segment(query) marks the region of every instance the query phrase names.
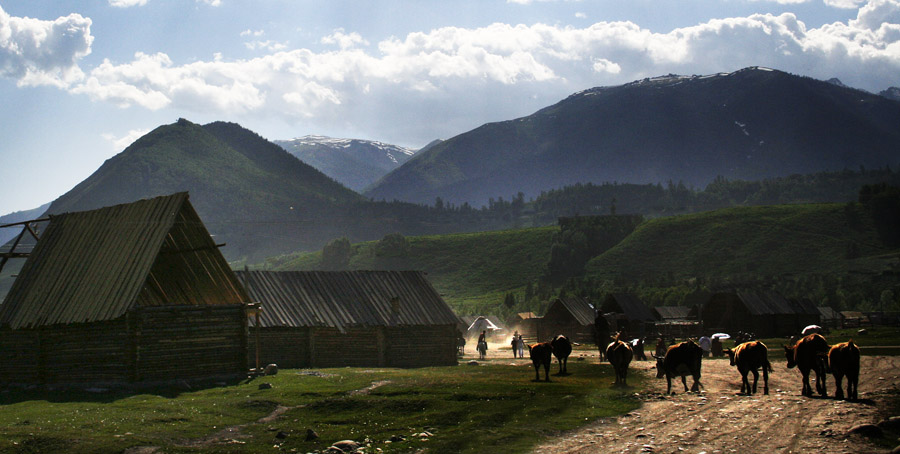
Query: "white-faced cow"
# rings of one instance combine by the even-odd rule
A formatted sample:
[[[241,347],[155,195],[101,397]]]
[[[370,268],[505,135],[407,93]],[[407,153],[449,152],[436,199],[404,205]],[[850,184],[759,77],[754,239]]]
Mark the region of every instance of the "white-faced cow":
[[[729,355],[731,365],[736,366],[742,377],[741,393],[751,394],[756,393],[759,376],[758,369],[762,368],[762,372],[764,383],[764,394],[769,395],[768,380],[768,372],[772,371],[771,365],[768,359],[768,350],[765,344],[759,341],[744,342],[733,349],[726,349],[724,352]],[[751,389],[748,378],[748,373],[752,373],[754,378]]]
[[[860,364],[860,349],[851,341],[837,344],[831,347],[828,353],[828,361],[830,369],[836,381],[836,388],[835,399],[844,399],[842,385],[842,380],[846,375],[847,381],[847,399],[854,400],[858,397],[857,392]]]
[[[657,361],[657,378],[665,377],[667,381],[667,390],[666,394],[672,394],[672,379],[677,376],[680,376],[686,393],[688,390],[686,383],[686,376],[690,374],[694,380],[690,391],[699,391],[701,385],[700,381],[701,373],[701,364],[703,352],[700,346],[692,341],[685,341],[669,347],[664,357],[655,357]]]
[[[615,375],[615,379],[614,386],[627,386],[627,374],[628,366],[632,360],[633,354],[631,346],[626,342],[619,339],[618,334],[614,341],[608,344],[606,351],[606,358],[612,365]]]
[[[557,375],[562,375],[567,374],[567,359],[572,351],[572,347],[571,343],[567,337],[562,334],[558,335],[550,342],[553,354],[556,358],[559,364],[559,371]]]
[[[827,354],[830,347],[823,336],[814,333],[806,336],[797,341],[794,346],[784,346],[788,369],[797,366],[802,376],[802,395],[811,397],[813,393],[809,381],[809,373],[814,370],[816,377],[816,390],[823,396],[827,396],[826,379]]]
[[[545,380],[549,382],[549,371],[552,358],[552,352],[553,348],[549,342],[544,342],[542,343],[537,343],[528,345],[531,360],[532,360],[536,375],[535,381],[539,381],[539,371],[541,366],[543,366],[545,373]]]

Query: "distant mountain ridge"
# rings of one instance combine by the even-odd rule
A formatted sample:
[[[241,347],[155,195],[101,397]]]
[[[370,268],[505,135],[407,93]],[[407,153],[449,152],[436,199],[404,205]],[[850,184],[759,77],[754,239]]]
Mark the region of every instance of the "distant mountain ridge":
[[[485,125],[449,139],[416,156],[383,178],[364,194],[375,199],[430,203],[440,196],[445,202],[483,204],[489,199],[523,192],[527,196],[578,182],[608,182],[651,183],[671,181],[702,187],[720,175],[730,179],[756,180],[793,174],[899,164],[900,104],[874,94],[766,68],[754,67],[728,73],[699,76],[666,75],[621,85],[584,90],[526,117]]]
[[[403,164],[416,152],[412,149],[376,141],[356,139],[345,139],[314,135],[309,135],[289,140],[275,140],[274,142],[299,159],[351,189],[361,192],[383,176]]]

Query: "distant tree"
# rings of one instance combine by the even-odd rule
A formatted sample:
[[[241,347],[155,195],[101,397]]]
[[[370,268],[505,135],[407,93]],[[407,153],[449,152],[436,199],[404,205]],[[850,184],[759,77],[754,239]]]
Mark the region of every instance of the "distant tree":
[[[376,255],[380,256],[403,257],[407,256],[410,251],[410,244],[406,237],[399,233],[392,233],[384,236],[376,245]]]
[[[325,270],[333,271],[340,270],[345,270],[348,268],[353,251],[352,245],[346,237],[342,237],[334,240],[325,245],[322,250],[321,267]]]
[[[504,302],[504,306],[508,308],[511,308],[516,305],[517,302],[514,294],[512,293],[508,293],[505,295]]]

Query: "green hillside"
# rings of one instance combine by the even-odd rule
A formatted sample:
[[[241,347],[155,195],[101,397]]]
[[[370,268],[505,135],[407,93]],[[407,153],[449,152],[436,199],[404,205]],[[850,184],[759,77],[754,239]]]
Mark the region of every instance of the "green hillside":
[[[428,278],[449,304],[460,314],[475,313],[500,305],[506,292],[519,289],[528,283],[538,280],[545,271],[554,235],[559,228],[553,226],[541,228],[413,237],[405,238],[408,247],[386,247],[386,240],[355,244],[347,269],[421,270],[428,273]],[[309,270],[322,269],[322,252],[282,256],[270,259],[261,267],[277,270]]]
[[[795,275],[808,273],[827,274],[845,274],[852,271],[861,271],[868,258],[895,251],[880,240],[871,218],[859,204],[806,204],[754,207],[741,207],[667,218],[658,218],[645,223],[617,246],[590,261],[587,266],[587,275],[591,277],[635,281],[654,281],[665,275],[679,280],[695,277],[721,277],[748,274],[767,276]]]

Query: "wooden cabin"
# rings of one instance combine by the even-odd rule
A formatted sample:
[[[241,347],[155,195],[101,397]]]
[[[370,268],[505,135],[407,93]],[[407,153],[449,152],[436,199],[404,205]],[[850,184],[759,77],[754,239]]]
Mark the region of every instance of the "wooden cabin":
[[[611,331],[622,331],[626,332],[628,337],[633,337],[646,335],[653,329],[657,320],[653,312],[650,308],[643,303],[637,295],[628,293],[610,293],[604,300],[600,307],[600,311],[604,314],[613,313],[616,321],[615,325],[611,325]]]
[[[738,291],[713,294],[708,303],[703,306],[702,316],[704,325],[709,332],[723,332],[731,334],[741,331],[753,333],[758,337],[777,337],[799,335],[805,326],[819,323],[819,310],[807,300],[790,300],[773,291]]]
[[[36,384],[63,383],[124,383],[247,376],[247,303],[249,299],[189,201],[187,192],[88,211],[53,215],[0,307],[0,382]]]
[[[282,368],[328,367],[410,367],[456,365],[457,361],[458,318],[420,271],[238,271],[238,275],[253,300],[260,303],[259,328],[251,321],[251,359],[258,350],[260,365],[273,363]]]
[[[560,334],[567,336],[572,341],[582,343],[594,343],[593,327],[595,315],[594,308],[583,299],[576,296],[568,296],[563,298],[556,298],[550,304],[545,314],[538,325],[537,341],[546,342]]]

